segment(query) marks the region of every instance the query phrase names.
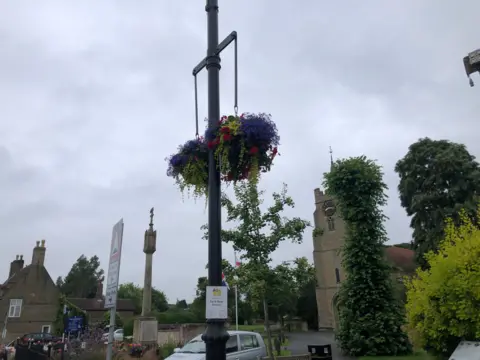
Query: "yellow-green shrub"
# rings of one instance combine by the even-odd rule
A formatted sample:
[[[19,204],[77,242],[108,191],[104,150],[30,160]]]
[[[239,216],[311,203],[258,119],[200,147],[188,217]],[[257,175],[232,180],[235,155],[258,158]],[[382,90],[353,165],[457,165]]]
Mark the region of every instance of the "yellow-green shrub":
[[[452,221],[448,220],[445,229],[445,236],[438,253],[429,252],[425,257],[430,266],[430,270],[424,271],[419,269],[411,280],[406,280],[407,290],[407,302],[406,307],[409,326],[418,336],[422,346],[433,352],[448,355],[453,351],[461,339],[473,340],[480,338],[480,231],[463,212],[460,226],[455,227]]]

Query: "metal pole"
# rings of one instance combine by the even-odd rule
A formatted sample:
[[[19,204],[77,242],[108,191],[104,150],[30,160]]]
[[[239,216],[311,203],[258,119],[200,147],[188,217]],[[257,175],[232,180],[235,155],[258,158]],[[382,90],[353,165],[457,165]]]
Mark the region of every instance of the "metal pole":
[[[115,323],[116,311],[116,306],[115,306],[111,308],[110,313],[110,323],[108,341],[107,347],[106,360],[111,360],[112,358],[114,334]]]
[[[217,167],[213,149],[209,149],[208,207],[208,284],[211,286],[221,286],[222,282],[222,266],[221,261],[222,257],[221,228],[221,191],[220,174]],[[207,34],[208,42],[206,62],[206,67],[208,74],[208,128],[216,128],[220,119],[220,91],[219,87],[220,57],[217,52],[217,48],[219,44],[218,35],[219,31],[218,16],[218,0],[207,0],[205,9],[207,13]],[[207,327],[202,337],[206,344],[206,360],[226,360],[226,342],[229,336],[225,328],[225,319],[207,319]]]
[[[237,332],[239,330],[238,315],[238,288],[236,284],[235,287],[235,308],[236,324],[236,328]]]

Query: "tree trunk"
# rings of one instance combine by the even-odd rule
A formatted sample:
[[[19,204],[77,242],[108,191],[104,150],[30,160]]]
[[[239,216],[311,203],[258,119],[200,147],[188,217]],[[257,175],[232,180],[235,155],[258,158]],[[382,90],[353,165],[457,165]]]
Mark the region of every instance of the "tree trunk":
[[[269,320],[268,311],[268,307],[266,298],[264,295],[263,299],[264,315],[265,323],[265,327],[267,334],[267,346],[269,354],[270,360],[274,360],[273,346]]]

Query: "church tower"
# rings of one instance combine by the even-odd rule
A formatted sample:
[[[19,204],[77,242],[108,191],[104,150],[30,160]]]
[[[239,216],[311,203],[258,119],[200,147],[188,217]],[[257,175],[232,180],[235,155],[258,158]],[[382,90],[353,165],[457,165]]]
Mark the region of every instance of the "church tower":
[[[314,218],[315,229],[313,239],[314,247],[313,256],[317,282],[316,295],[318,314],[318,321],[319,329],[330,330],[336,328],[338,323],[338,311],[337,296],[340,284],[344,278],[344,272],[341,265],[341,256],[340,252],[343,245],[345,230],[344,224],[338,213],[335,199],[317,188],[314,192],[315,205]],[[331,161],[331,167],[333,167],[333,162],[332,153],[330,149]]]

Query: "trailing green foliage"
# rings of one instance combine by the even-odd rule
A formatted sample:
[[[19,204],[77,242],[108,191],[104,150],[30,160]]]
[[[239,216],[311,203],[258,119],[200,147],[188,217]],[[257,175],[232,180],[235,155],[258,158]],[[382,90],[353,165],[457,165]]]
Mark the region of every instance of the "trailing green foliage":
[[[480,191],[480,168],[473,155],[468,152],[465,145],[443,140],[438,141],[427,138],[423,138],[410,146],[407,154],[397,162],[395,169],[400,178],[398,189],[402,206],[411,218],[411,226],[413,230],[413,249],[415,250],[417,263],[425,269],[428,265],[423,256],[431,250],[436,251],[444,235],[444,223],[447,218],[452,218],[455,224],[460,223],[459,213],[463,208],[469,217],[476,223],[476,214],[478,198]]]
[[[324,184],[328,193],[334,195],[339,206],[340,213],[346,225],[346,233],[344,246],[342,250],[342,263],[346,276],[339,293],[339,330],[336,334],[342,349],[352,356],[379,355],[399,355],[411,353],[412,348],[407,335],[402,329],[404,322],[404,312],[396,296],[391,278],[391,270],[384,257],[383,244],[386,240],[386,233],[383,224],[385,217],[381,209],[386,203],[385,191],[387,187],[383,181],[381,168],[373,161],[361,156],[337,161],[332,167],[331,172],[326,174]]]

